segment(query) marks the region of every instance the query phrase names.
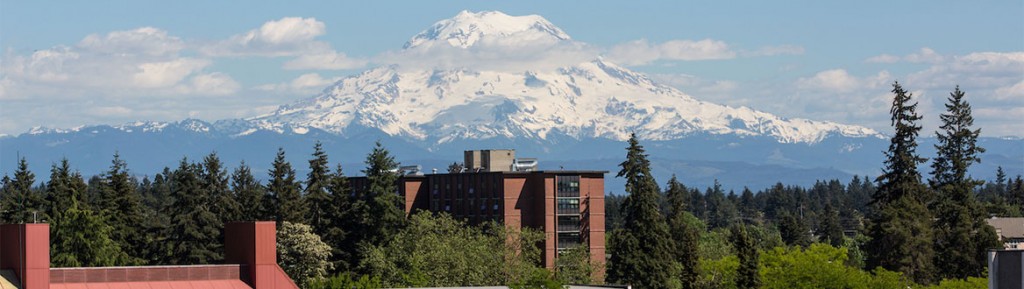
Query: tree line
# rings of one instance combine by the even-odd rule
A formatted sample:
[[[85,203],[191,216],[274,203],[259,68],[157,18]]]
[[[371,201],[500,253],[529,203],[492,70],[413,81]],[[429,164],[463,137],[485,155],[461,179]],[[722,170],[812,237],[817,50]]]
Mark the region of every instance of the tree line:
[[[243,162],[229,172],[215,152],[196,162],[183,158],[176,167],[139,179],[128,170],[127,163],[115,153],[109,170],[87,180],[65,159],[52,166],[49,180],[38,185],[24,158],[19,159],[13,178],[5,175],[0,184],[0,223],[51,223],[51,266],[56,267],[204,264],[215,264],[224,261],[223,228],[226,222],[268,220],[278,221],[279,264],[302,287],[324,288],[339,280],[353,280],[389,286],[521,285],[569,282],[589,283],[593,270],[585,252],[570,253],[559,260],[562,268],[557,275],[541,267],[538,243],[544,235],[532,230],[515,230],[494,224],[472,226],[444,214],[418,213],[407,218],[401,197],[397,194],[398,162],[380,142],[367,154],[363,171],[368,183],[366,190],[352,190],[340,164],[330,168],[327,154],[318,141],[308,162],[309,172],[302,181],[285,157],[285,150],[279,149],[264,182],[258,181],[253,171]]]
[[[917,168],[930,161],[916,153],[917,139],[921,128],[912,95],[896,81],[892,90],[891,124],[895,130],[883,164],[882,175],[874,179],[857,176],[845,184],[838,180],[820,181],[808,188],[778,184],[755,193],[746,188],[740,193],[724,192],[718,183],[704,190],[686,187],[673,176],[662,191],[651,174],[646,153],[634,136],[629,141],[627,156],[617,176],[626,179],[625,195],[611,195],[606,198],[609,238],[608,282],[632,285],[641,288],[771,288],[808,287],[873,288],[947,286],[985,287],[986,253],[988,249],[1002,248],[995,230],[984,220],[990,216],[1019,217],[1024,209],[1024,182],[1019,176],[1009,181],[1001,167],[994,181],[984,182],[969,176],[968,169],[985,149],[976,144],[980,129],[973,128],[971,108],[959,86],[951,92],[937,132],[937,154],[931,158],[927,179]],[[801,273],[785,266],[799,266],[812,269]]]
[[[1000,168],[994,181],[984,182],[971,178],[966,172],[984,150],[975,143],[981,130],[974,128],[969,106],[959,88],[952,92],[946,106],[928,180],[917,169],[927,161],[916,153],[919,115],[909,93],[895,82],[891,121],[895,129],[880,178],[856,177],[845,183],[838,180],[819,181],[809,188],[779,184],[757,191],[725,192],[719,183],[703,190],[680,183],[674,176],[662,189],[653,177],[644,147],[632,136],[617,176],[626,179],[625,195],[607,195],[608,263],[590,263],[585,246],[560,253],[553,271],[540,267],[539,246],[542,235],[530,229],[516,230],[494,223],[472,226],[444,214],[417,213],[407,217],[396,191],[397,163],[379,141],[367,155],[362,173],[367,177],[367,190],[352,190],[340,164],[332,167],[320,143],[314,145],[307,176],[298,176],[280,148],[263,183],[244,161],[229,171],[214,152],[195,162],[184,157],[177,166],[139,179],[115,152],[108,171],[85,179],[66,159],[52,165],[49,180],[38,185],[24,158],[19,159],[15,173],[0,180],[0,221],[7,223],[50,222],[53,267],[220,263],[223,259],[223,224],[232,221],[277,220],[280,264],[299,284],[311,288],[367,288],[415,286],[504,285],[555,288],[561,284],[600,283],[592,273],[606,267],[608,283],[631,284],[638,288],[782,288],[811,281],[810,287],[902,287],[933,284],[937,286],[978,285],[985,269],[984,250],[1000,246],[993,229],[983,221],[988,216],[1021,216],[1024,211],[1024,182],[1020,176],[1010,180]],[[807,268],[795,274],[790,268]]]

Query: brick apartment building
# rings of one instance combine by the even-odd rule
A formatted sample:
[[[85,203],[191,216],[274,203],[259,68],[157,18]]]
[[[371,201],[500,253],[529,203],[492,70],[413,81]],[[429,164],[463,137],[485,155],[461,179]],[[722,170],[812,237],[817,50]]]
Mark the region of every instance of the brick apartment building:
[[[542,255],[543,265],[549,268],[553,267],[555,258],[561,250],[580,245],[589,247],[592,261],[603,264],[605,260],[604,176],[608,171],[568,170],[536,170],[537,161],[533,159],[516,159],[514,150],[480,150],[465,152],[464,169],[460,172],[423,174],[416,166],[404,167],[399,171],[398,192],[405,200],[405,211],[410,214],[418,210],[447,213],[458,219],[462,219],[474,224],[494,220],[513,227],[538,229],[545,234]],[[365,177],[352,177],[350,183],[355,191],[366,191],[368,183]],[[604,272],[596,272],[600,277]]]

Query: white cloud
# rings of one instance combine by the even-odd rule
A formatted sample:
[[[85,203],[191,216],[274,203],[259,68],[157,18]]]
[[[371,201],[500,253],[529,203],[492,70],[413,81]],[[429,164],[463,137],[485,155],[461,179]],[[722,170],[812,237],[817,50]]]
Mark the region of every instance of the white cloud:
[[[753,57],[760,56],[792,55],[801,55],[806,51],[802,46],[792,45],[781,45],[779,46],[770,46],[762,47],[758,49],[751,51],[742,53],[743,56]]]
[[[266,84],[255,87],[258,90],[275,92],[279,93],[307,95],[315,93],[336,82],[342,78],[340,77],[325,78],[316,73],[306,73],[308,74],[303,74],[289,82],[274,84]]]
[[[617,45],[609,50],[605,57],[613,62],[624,65],[645,65],[658,60],[683,60],[687,61],[698,60],[731,59],[736,57],[736,52],[732,51],[726,43],[718,40],[706,39],[697,41],[689,40],[673,40],[658,44],[649,43],[646,38]]]
[[[1005,100],[1018,99],[1016,100],[1024,99],[1024,80],[1023,80],[1011,86],[1001,87],[995,90],[995,96],[997,100]]]
[[[828,91],[841,93],[854,91],[860,89],[871,89],[879,87],[891,81],[891,75],[886,71],[879,72],[876,76],[860,78],[850,75],[845,69],[833,69],[819,72],[813,76],[808,78],[801,78],[796,81],[797,88],[824,91]]]
[[[197,75],[191,78],[189,85],[183,87],[179,87],[179,90],[185,93],[201,95],[229,95],[238,92],[241,87],[236,81],[226,74],[217,72],[213,73]]]
[[[132,76],[134,86],[145,88],[154,88],[169,87],[177,84],[190,75],[209,65],[210,61],[206,60],[189,58],[180,58],[170,61],[142,63],[138,65],[138,69]]]
[[[302,55],[294,59],[287,62],[283,65],[283,69],[294,70],[307,70],[311,69],[322,70],[336,70],[353,69],[363,67],[368,63],[367,60],[350,58],[343,53],[332,51],[328,51],[317,54],[310,54]]]
[[[166,31],[151,27],[142,27],[132,30],[111,32],[104,36],[94,34],[86,36],[78,45],[79,48],[93,52],[111,54],[146,54],[154,56],[171,55],[175,54],[185,48],[185,43],[178,37],[169,36]]]
[[[946,60],[946,56],[941,55],[932,49],[927,47],[923,47],[918,51],[901,57],[888,54],[883,54],[871,57],[865,60],[865,62],[872,63],[896,63],[901,61],[911,63],[926,63],[935,64],[940,63]]]
[[[295,56],[310,52],[319,52],[331,50],[330,45],[324,42],[314,41],[316,37],[323,35],[326,31],[324,23],[312,18],[285,17],[281,19],[267,22],[260,27],[241,34],[235,35],[226,40],[201,48],[201,51],[211,56],[263,56],[268,57]]]

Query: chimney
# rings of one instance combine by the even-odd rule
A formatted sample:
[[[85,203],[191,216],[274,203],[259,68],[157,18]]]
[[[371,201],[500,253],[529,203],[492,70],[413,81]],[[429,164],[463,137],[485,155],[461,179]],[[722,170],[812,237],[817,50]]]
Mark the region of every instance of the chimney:
[[[49,289],[50,274],[49,229],[49,224],[5,224],[0,226],[0,270],[12,270],[20,283],[22,289]]]
[[[259,222],[233,222],[225,224],[224,236],[225,240],[225,263],[243,265],[242,272],[243,280],[255,289],[291,288],[298,289],[296,285],[277,264],[276,256],[276,223],[271,221],[261,221]]]

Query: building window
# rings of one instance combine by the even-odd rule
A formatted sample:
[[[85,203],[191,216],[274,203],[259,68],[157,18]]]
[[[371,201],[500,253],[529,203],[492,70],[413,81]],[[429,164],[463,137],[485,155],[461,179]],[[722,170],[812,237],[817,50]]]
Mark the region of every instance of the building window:
[[[576,232],[572,233],[558,233],[557,246],[558,249],[568,249],[578,245],[580,245],[581,241],[580,237],[580,233]]]
[[[579,214],[579,199],[557,199],[557,214]]]
[[[558,197],[579,197],[580,189],[580,176],[556,176],[557,194]]]
[[[559,232],[580,232],[580,216],[557,216],[557,222],[558,220],[557,227]]]

